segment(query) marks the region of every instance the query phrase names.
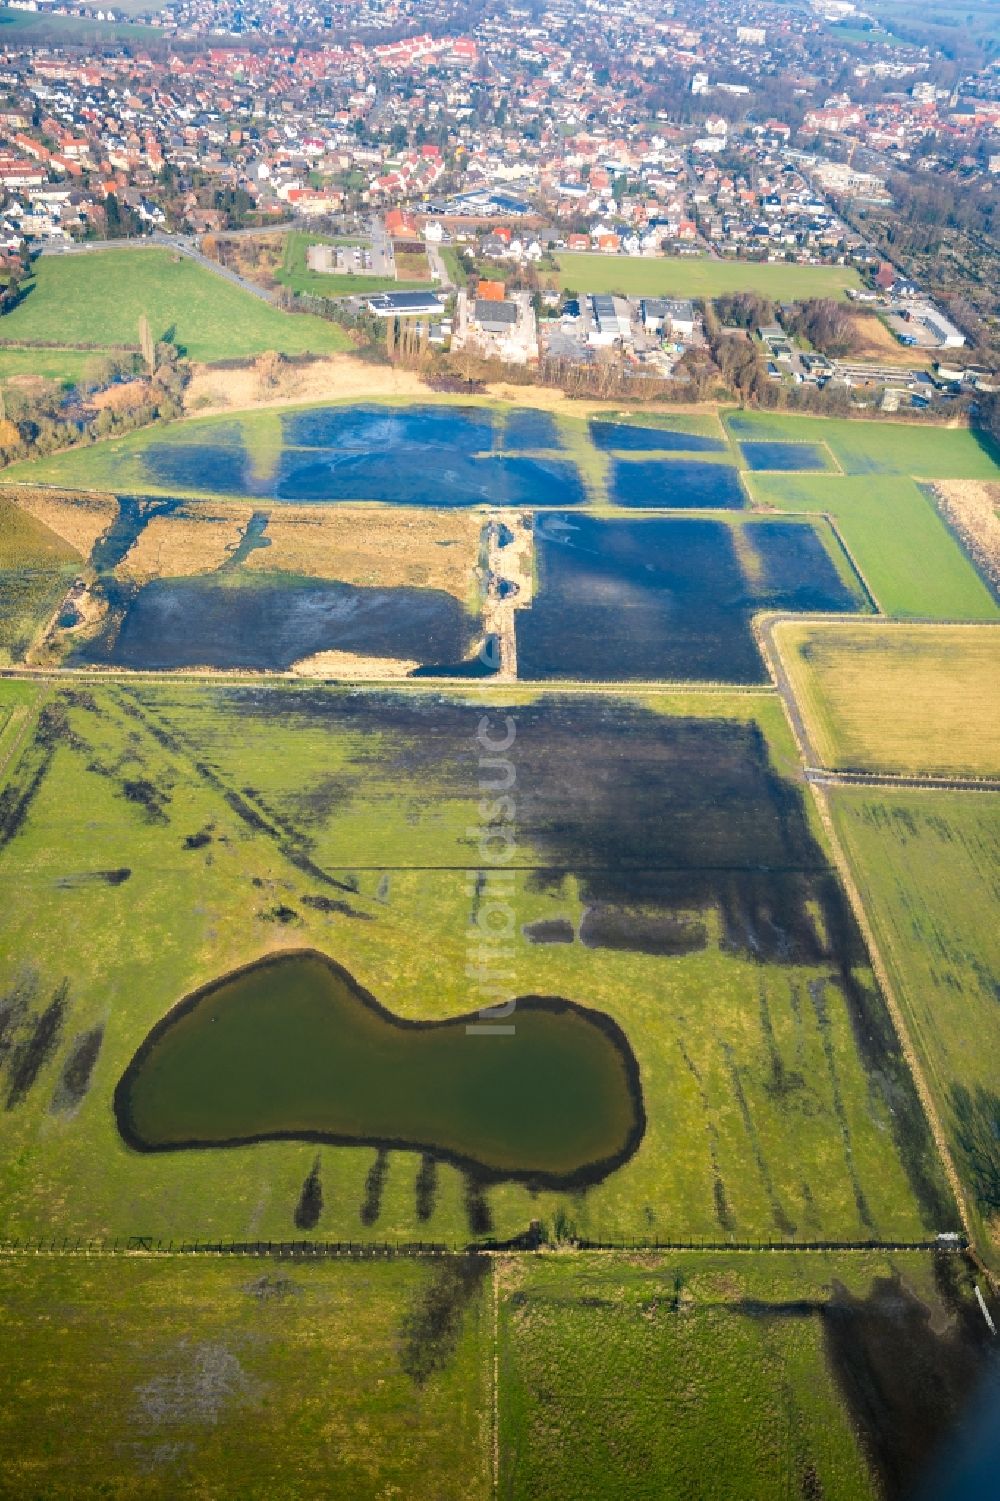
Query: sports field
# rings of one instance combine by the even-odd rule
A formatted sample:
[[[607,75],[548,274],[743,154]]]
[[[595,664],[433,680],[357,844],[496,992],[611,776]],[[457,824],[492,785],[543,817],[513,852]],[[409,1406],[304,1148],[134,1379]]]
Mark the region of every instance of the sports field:
[[[92,344],[98,348],[117,344],[138,345],[140,317],[147,315],[154,339],[169,338],[192,359],[208,361],[251,356],[271,349],[288,354],[337,351],[349,347],[346,335],[335,324],[306,315],[291,315],[273,307],[188,259],[161,248],[134,248],[38,258],[26,296],[4,319],[3,336],[16,340]]]
[[[558,285],[584,294],[609,292],[635,296],[717,297],[727,293],[754,292],[779,299],[843,297],[847,289],[861,285],[855,270],[843,267],[821,267],[717,260],[701,255],[662,259],[613,255],[590,252],[558,252]]]
[[[1000,940],[996,917],[996,874],[1000,857],[1000,794],[983,793],[839,787],[828,789],[830,808],[948,1136],[984,1251],[1000,1266],[1000,1107],[996,1062],[1000,1045],[1000,1020],[996,998],[996,978],[1000,970]]]
[[[835,769],[875,771],[906,775],[1000,777],[1000,630],[996,626],[892,625],[874,621],[809,624],[786,620],[777,624],[773,633],[821,764]]]

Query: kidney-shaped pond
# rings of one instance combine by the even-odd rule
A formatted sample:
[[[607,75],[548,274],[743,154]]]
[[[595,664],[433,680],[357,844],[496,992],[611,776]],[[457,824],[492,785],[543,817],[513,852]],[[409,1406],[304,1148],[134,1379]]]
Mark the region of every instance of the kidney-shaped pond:
[[[468,1030],[482,1024],[476,1015],[420,1023],[400,1018],[383,1007],[334,962],[313,950],[271,956],[206,986],[178,1003],[148,1035],[117,1085],[114,1105],[119,1131],[130,1146],[141,1151],[226,1147],[276,1139],[310,1140],[432,1153],[487,1178],[521,1180],[552,1187],[582,1186],[599,1181],[633,1155],[646,1127],[637,1064],[624,1033],[610,1017],[561,998],[530,996],[518,1000],[505,1032]]]

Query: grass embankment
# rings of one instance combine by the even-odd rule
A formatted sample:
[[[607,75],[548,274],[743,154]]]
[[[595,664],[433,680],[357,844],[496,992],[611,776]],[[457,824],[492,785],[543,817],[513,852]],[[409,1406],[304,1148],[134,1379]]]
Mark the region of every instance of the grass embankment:
[[[775,628],[775,636],[820,763],[832,768],[909,775],[1000,777],[1000,630],[995,627],[904,626],[879,623],[830,622],[823,625],[782,621]]]
[[[201,1257],[169,1260],[0,1259],[0,1330],[7,1353],[0,1376],[0,1433],[9,1495],[73,1497],[126,1496],[151,1501],[210,1496],[241,1501],[301,1501],[318,1496],[411,1498],[415,1501],[485,1501],[490,1494],[487,1434],[489,1393],[489,1317],[478,1278],[435,1262],[282,1264],[264,1260],[214,1260]]]
[[[1000,972],[1000,940],[996,918],[996,873],[1000,859],[1000,795],[839,787],[828,789],[829,804],[885,962],[953,1149],[956,1164],[984,1231],[979,1243],[992,1251],[993,1267],[1000,1267],[1000,1106],[996,1062],[1000,1052],[1000,1012],[996,999],[996,977]]]
[[[4,498],[0,498],[0,665],[21,659],[36,632],[55,608],[83,560],[78,552],[41,522]]]
[[[708,298],[739,292],[756,292],[782,300],[829,297],[842,298],[848,289],[860,286],[860,279],[854,269],[838,266],[831,267],[715,260],[704,255],[662,259],[608,255],[592,252],[560,252],[557,257],[558,285],[584,293],[612,292],[624,295]]]
[[[350,345],[344,330],[320,318],[284,313],[192,261],[161,248],[132,247],[125,249],[42,257],[34,263],[26,297],[4,318],[3,335],[10,339],[93,344],[98,347],[137,343],[140,317],[147,315],[154,339],[170,338],[192,359],[206,361],[250,357],[270,349],[287,354],[335,352]]]
[[[910,479],[890,475],[877,480],[824,475],[746,474],[744,478],[755,504],[783,511],[830,514],[883,612],[894,617],[986,621],[1000,618],[1000,610],[985,584],[922,490]]]
[[[26,349],[1,347],[0,352],[0,382],[28,387],[32,377],[57,382],[67,387],[82,383],[101,355],[78,350],[60,349]]]
[[[517,716],[519,781],[550,788],[524,804],[513,893],[508,993],[563,996],[609,1014],[622,1026],[638,1060],[649,1125],[637,1154],[584,1197],[500,1184],[486,1194],[497,1233],[514,1234],[533,1220],[573,1222],[582,1234],[801,1236],[913,1238],[927,1231],[910,1172],[935,1175],[875,998],[847,999],[829,958],[783,955],[775,923],[798,923],[796,943],[817,947],[809,925],[828,924],[826,941],[864,977],[863,958],[836,929],[838,909],[811,808],[786,781],[769,792],[741,753],[757,758],[759,725],[780,775],[794,770],[795,748],[776,697],[755,695],[542,698],[524,690],[377,698],[314,687],[165,683],[112,686],[91,682],[51,690],[8,767],[3,882],[22,896],[0,910],[0,990],[20,1006],[18,1074],[3,1077],[9,1100],[0,1170],[8,1233],[202,1235],[287,1238],[315,1146],[275,1141],[254,1148],[141,1155],[123,1146],[110,1107],[114,1088],[146,1033],[183,994],[269,951],[310,946],[329,954],[400,1017],[442,1020],[485,1004],[468,975],[478,852],[468,833],[480,817],[475,732],[487,705]],[[469,1188],[457,1170],[441,1165],[428,1189],[417,1153],[395,1152],[380,1166],[371,1149],[323,1148],[320,1238],[465,1240],[470,1232]],[[66,1110],[66,1070],[78,1041],[97,1032],[100,1053]],[[879,1076],[892,1079],[894,1119],[854,1040],[876,1029]],[[664,878],[642,875],[643,865],[688,870],[663,910],[647,905]],[[555,860],[554,838],[577,874],[541,882],[534,870]],[[557,923],[572,942],[532,943],[526,924]],[[590,875],[613,829],[616,876]],[[60,1025],[50,1041],[37,1027],[51,1006]],[[593,947],[584,930],[600,920],[611,934]],[[593,779],[610,760],[620,768],[613,785]],[[616,727],[623,714],[632,725],[626,755]],[[802,873],[762,877],[762,864],[786,871],[798,862]],[[572,746],[564,775],[551,770]],[[714,891],[729,910],[723,930]],[[547,834],[553,798],[562,810]]]

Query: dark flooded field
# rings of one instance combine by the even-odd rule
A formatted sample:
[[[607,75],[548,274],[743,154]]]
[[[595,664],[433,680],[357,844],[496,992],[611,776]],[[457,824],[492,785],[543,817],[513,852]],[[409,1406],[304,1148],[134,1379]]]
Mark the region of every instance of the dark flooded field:
[[[131,1146],[144,1151],[231,1146],[272,1139],[302,1139],[430,1153],[492,1179],[515,1178],[555,1187],[597,1182],[635,1153],[645,1125],[637,1065],[621,1030],[605,1015],[554,998],[526,997],[518,1002],[516,1033],[491,1037],[490,1046],[469,1046],[467,1027],[477,1016],[432,1022],[402,1020],[357,986],[350,975],[318,952],[304,951],[270,958],[211,984],[179,1004],[148,1036],[117,1087],[115,1109],[120,1131]]]
[[[508,450],[527,449],[557,449],[564,446],[557,423],[551,415],[536,409],[522,408],[509,412],[500,440],[503,448]]]
[[[104,663],[139,669],[175,669],[197,666],[286,670],[296,661],[321,651],[344,651],[371,657],[400,658],[430,665],[459,663],[469,652],[474,624],[454,596],[444,591],[407,587],[379,589],[295,576],[265,578],[229,571],[225,574],[155,580],[132,594],[124,593],[101,634],[76,649],[72,663]]]
[[[763,682],[767,676],[750,628],[753,612],[766,607],[850,611],[859,608],[859,599],[844,585],[813,527],[781,521],[747,524],[743,533],[756,557],[752,573],[741,564],[732,527],[710,519],[603,520],[580,514],[539,516],[535,524],[538,589],[532,608],[516,616],[519,676],[529,679],[572,677],[588,680],[708,680],[741,683]]]
[[[376,501],[402,505],[456,507],[484,504],[503,505],[576,506],[587,498],[577,467],[567,460],[513,456],[477,456],[450,445],[407,448],[397,445],[367,451],[356,444],[335,448],[314,446],[282,449],[269,473],[257,469],[244,449],[203,442],[196,444],[151,444],[142,457],[150,482],[164,488],[193,489],[208,493],[258,496],[301,502]]]
[[[493,415],[489,410],[475,407],[425,405],[391,406],[372,403],[311,409],[287,414],[281,418],[284,446],[348,449],[369,453],[380,453],[392,450],[413,453],[423,450],[446,450],[452,454],[488,453],[493,448],[495,427]]]
[[[830,468],[825,451],[817,445],[793,442],[743,441],[740,447],[747,464],[752,471],[824,471]]]
[[[667,717],[622,698],[555,697],[517,707],[518,864],[529,867],[536,887],[556,891],[572,875],[589,911],[580,934],[581,941],[613,947],[689,951],[706,943],[705,929],[686,919],[708,908],[720,911],[725,945],[765,957],[809,962],[834,955],[858,963],[862,950],[825,857],[810,831],[799,789],[777,774],[758,726],[729,720]],[[289,775],[287,794],[271,791],[277,810],[310,841],[323,829],[344,862],[360,857],[338,834],[339,821],[364,805],[376,830],[389,815],[408,821],[408,855],[413,864],[452,865],[476,859],[462,808],[455,811],[455,833],[442,847],[439,826],[450,827],[449,803],[469,798],[468,742],[484,709],[441,695],[234,687],[215,691],[214,733],[206,745],[214,758],[280,724],[290,770],[319,732],[337,756],[337,801],[332,811],[319,786],[314,805],[300,775]],[[363,850],[365,863],[379,863],[377,838]],[[823,911],[824,937],[808,912],[811,903]],[[649,921],[666,913],[678,917],[676,924]]]
[[[617,422],[599,418],[592,418],[589,425],[592,440],[599,449],[623,451],[725,452],[726,444],[721,439],[657,426],[643,426],[638,424]]]
[[[275,438],[255,452],[251,437],[234,421],[207,424],[185,441],[153,442],[142,451],[141,461],[150,484],[215,494],[255,496],[302,502],[379,501],[391,504],[446,507],[486,504],[506,505],[573,506],[583,503],[587,496],[575,463],[554,458],[521,456],[517,450],[558,450],[563,447],[557,424],[548,414],[526,410],[503,415],[482,408],[440,405],[395,406],[372,403],[311,409],[282,415]]]
[[[613,462],[608,487],[609,499],[620,506],[632,508],[739,509],[746,506],[746,496],[735,468],[728,465],[681,460],[669,461],[618,460]]]

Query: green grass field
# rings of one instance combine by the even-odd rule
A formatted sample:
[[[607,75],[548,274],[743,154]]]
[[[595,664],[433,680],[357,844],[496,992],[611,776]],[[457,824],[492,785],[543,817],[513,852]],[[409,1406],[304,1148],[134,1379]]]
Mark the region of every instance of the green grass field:
[[[873,479],[824,475],[750,474],[743,476],[756,505],[792,512],[821,512],[831,516],[881,609],[890,616],[950,620],[990,621],[1000,618],[1000,609],[972,564],[939,515],[932,503],[913,480],[892,476]]]
[[[782,621],[775,628],[775,636],[814,746],[823,765],[837,769],[875,771],[907,775],[1000,777],[1000,631],[993,627],[830,622],[821,625]]]
[[[162,30],[142,24],[99,21],[88,17],[27,12],[0,6],[0,36],[12,45],[107,45],[113,43],[130,42],[135,44],[153,41],[163,36]],[[149,11],[160,9],[158,5],[153,3],[143,8]],[[126,11],[134,8],[127,3],[117,8]]]
[[[56,607],[83,560],[75,550],[41,523],[8,501],[0,498],[0,664],[21,659],[35,633]]]
[[[617,256],[591,252],[560,252],[557,257],[559,286],[585,294],[607,292],[633,295],[709,298],[742,291],[753,292],[780,299],[799,298],[843,297],[846,290],[861,285],[855,270],[844,267],[815,267],[794,265],[713,260],[706,255],[663,259]]]
[[[797,416],[778,413],[731,411],[723,416],[730,433],[738,440],[751,440],[826,443],[845,474],[856,476],[909,476],[919,480],[954,479],[1000,480],[1000,451],[987,435],[962,428],[946,428],[916,423]]]
[[[104,1261],[0,1259],[0,1334],[7,1352],[0,1375],[0,1437],[6,1456],[4,1488],[10,1495],[84,1501],[113,1496],[169,1501],[208,1496],[243,1501],[308,1501],[316,1496],[410,1498],[414,1501],[486,1501],[490,1494],[488,1316],[481,1287],[473,1277],[464,1293],[455,1270],[429,1260],[367,1265],[183,1258],[152,1261],[123,1258]],[[429,1332],[435,1307],[447,1314],[443,1332]]]
[[[4,336],[12,339],[95,344],[138,344],[138,322],[145,312],[155,339],[170,336],[191,358],[208,361],[249,356],[272,349],[288,354],[337,351],[349,347],[347,337],[336,325],[307,315],[291,315],[268,305],[187,258],[174,257],[169,250],[150,247],[103,251],[76,255],[42,257],[34,263],[29,293],[4,320]]]
[[[1000,796],[987,793],[955,793],[839,787],[828,791],[830,806],[885,961],[951,1142],[973,1209],[985,1231],[979,1242],[1000,1266],[1000,1107],[996,1063],[1000,1042],[1000,1018],[996,997],[996,977],[1000,970],[1000,942],[996,920],[996,875],[1000,853]]]
[[[14,381],[24,377],[37,377],[58,382],[67,387],[85,381],[91,367],[101,355],[78,350],[0,348],[0,382]]]
[[[522,1261],[505,1266],[500,1317],[501,1501],[604,1501],[613,1496],[642,1501],[695,1497],[702,1501],[774,1501],[778,1498],[822,1497],[829,1501],[874,1501],[889,1486],[916,1482],[947,1401],[943,1392],[952,1382],[947,1342],[929,1331],[954,1324],[956,1300],[934,1280],[929,1259],[907,1256],[739,1258],[731,1255],[609,1258],[583,1255]],[[957,1303],[974,1334],[967,1281]],[[937,1408],[919,1393],[940,1379]]]
[[[9,1105],[0,1168],[8,1233],[286,1236],[317,1148],[305,1142],[143,1155],[123,1146],[109,1106],[114,1087],[148,1031],[179,998],[226,971],[283,947],[314,947],[332,956],[396,1015],[422,1020],[455,1017],[483,1004],[467,974],[475,896],[476,728],[491,695],[344,696],[323,688],[158,683],[35,688],[34,711],[6,768],[0,873],[22,896],[0,913],[0,992],[22,1020],[4,1084]],[[914,1237],[953,1218],[913,1093],[833,886],[812,808],[790,784],[761,781],[729,747],[755,758],[759,724],[778,775],[794,767],[795,750],[776,696],[550,700],[513,690],[498,700],[520,723],[519,755],[527,799],[519,832],[507,995],[561,995],[608,1014],[625,1030],[644,1082],[647,1133],[633,1156],[583,1196],[499,1183],[485,1194],[497,1234],[515,1234],[533,1220],[573,1222],[583,1234]],[[314,1233],[324,1238],[432,1238],[462,1243],[477,1224],[463,1173],[441,1164],[427,1217],[419,1217],[420,1156],[394,1151],[381,1166],[371,1148],[321,1148],[325,1208]],[[611,920],[651,932],[644,945],[615,938],[532,943],[525,925],[556,922],[580,931],[607,907]],[[614,790],[587,792],[615,745],[615,716],[635,721],[622,771],[648,790],[618,811]],[[691,864],[661,918],[642,894],[650,882],[627,872],[645,860],[660,869]],[[60,1107],[73,1051],[96,1034],[100,1047],[89,1085],[71,1110]],[[601,903],[587,870],[611,832],[628,859]],[[580,873],[538,879],[535,866],[584,860]],[[569,793],[550,762],[573,743]],[[673,745],[667,780],[651,747]],[[762,878],[761,867],[793,864],[800,873]],[[546,807],[571,796],[549,834]],[[846,988],[837,966],[849,962],[860,989]],[[863,1059],[854,1040],[859,1031],[876,1039]],[[47,1012],[60,1023],[55,1043],[41,1026]]]

